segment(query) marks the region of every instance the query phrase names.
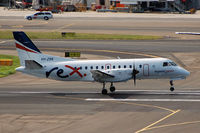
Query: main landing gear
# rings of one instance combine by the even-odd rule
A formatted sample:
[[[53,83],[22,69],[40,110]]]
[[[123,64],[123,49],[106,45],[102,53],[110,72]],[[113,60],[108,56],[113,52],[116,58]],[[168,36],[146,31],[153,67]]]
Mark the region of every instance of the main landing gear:
[[[104,81],[103,84],[102,94],[106,95],[108,93],[106,88],[105,87],[106,83]],[[110,92],[114,92],[115,90],[115,85],[114,87],[113,82],[111,82],[110,88]]]
[[[114,87],[113,82],[111,82],[110,89],[111,92],[114,92],[115,90],[115,85]]]
[[[174,83],[173,85],[173,80],[170,80],[170,86],[171,84],[170,91],[174,91],[174,85],[173,87]]]

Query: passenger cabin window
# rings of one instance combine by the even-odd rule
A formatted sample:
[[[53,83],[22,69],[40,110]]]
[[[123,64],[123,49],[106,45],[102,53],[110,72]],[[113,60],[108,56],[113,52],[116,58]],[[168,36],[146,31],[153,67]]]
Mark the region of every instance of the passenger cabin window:
[[[82,67],[80,67],[80,70],[82,70]]]
[[[114,64],[113,69],[115,69],[115,65]]]
[[[93,69],[93,66],[89,67],[92,69]]]
[[[98,69],[98,66],[96,66],[96,69]]]
[[[126,65],[124,65],[124,68],[126,68]]]
[[[120,69],[121,67],[119,64],[118,68]]]
[[[44,15],[44,13],[37,13],[37,15]]]
[[[107,65],[107,69],[110,69],[109,65],[108,67]]]
[[[104,69],[104,66],[101,66],[101,69]]]
[[[87,66],[85,66],[85,70],[87,70]]]
[[[132,65],[129,65],[129,68],[132,68]]]
[[[139,65],[140,68],[142,68],[142,65]]]

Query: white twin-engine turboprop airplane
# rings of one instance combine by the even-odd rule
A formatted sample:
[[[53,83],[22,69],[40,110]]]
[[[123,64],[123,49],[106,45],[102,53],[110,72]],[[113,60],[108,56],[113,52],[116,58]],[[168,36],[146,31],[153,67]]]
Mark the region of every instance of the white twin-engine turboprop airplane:
[[[177,65],[172,61],[168,59],[164,58],[152,58],[130,59],[122,59],[100,60],[75,60],[70,58],[66,58],[49,55],[43,54],[40,51],[33,43],[24,32],[18,31],[13,32],[14,37],[16,41],[16,47],[19,55],[20,61],[21,66],[15,69],[21,72],[39,77],[65,81],[87,81],[91,82],[95,81],[103,84],[102,94],[107,94],[107,90],[104,85],[108,82],[111,83],[110,87],[110,91],[113,92],[115,91],[114,82],[122,82],[127,81],[133,79],[135,84],[137,79],[169,79],[171,84],[170,90],[173,91],[174,89],[173,84],[173,80],[179,80],[184,79],[191,73]]]

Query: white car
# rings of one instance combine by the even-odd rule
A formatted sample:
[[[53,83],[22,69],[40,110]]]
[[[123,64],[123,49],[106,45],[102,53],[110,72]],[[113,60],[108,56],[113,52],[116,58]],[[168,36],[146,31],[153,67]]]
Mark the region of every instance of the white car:
[[[25,19],[29,20],[36,19],[41,19],[48,20],[52,18],[53,18],[53,16],[51,12],[38,12],[32,15],[25,16]]]

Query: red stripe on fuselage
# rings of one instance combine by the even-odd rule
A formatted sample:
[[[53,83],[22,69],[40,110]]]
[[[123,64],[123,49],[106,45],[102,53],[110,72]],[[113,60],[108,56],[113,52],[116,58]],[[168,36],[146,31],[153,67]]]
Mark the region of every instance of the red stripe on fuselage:
[[[16,43],[16,48],[18,48],[29,52],[36,53],[37,53],[37,52],[30,50]]]

